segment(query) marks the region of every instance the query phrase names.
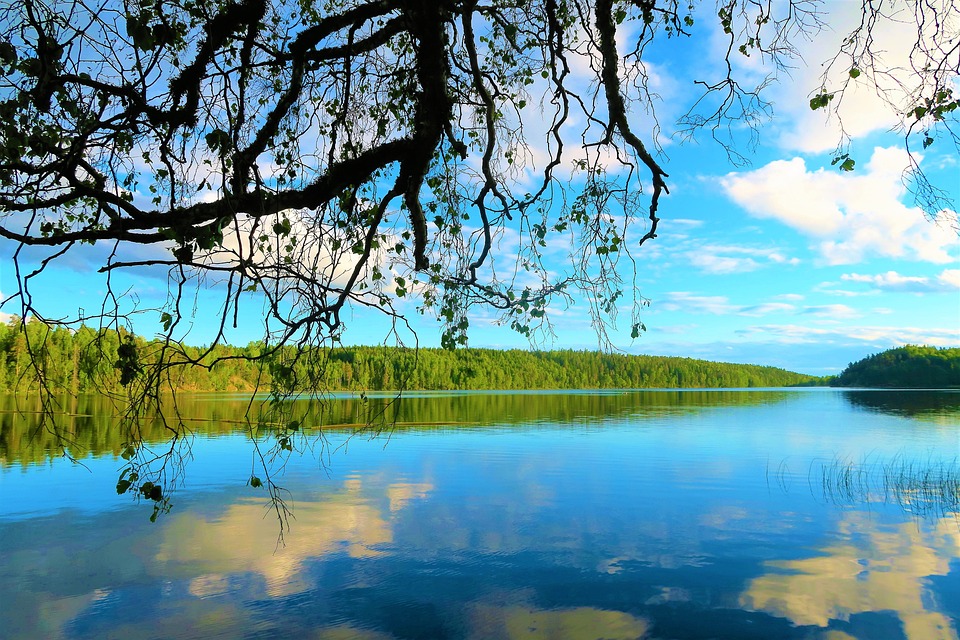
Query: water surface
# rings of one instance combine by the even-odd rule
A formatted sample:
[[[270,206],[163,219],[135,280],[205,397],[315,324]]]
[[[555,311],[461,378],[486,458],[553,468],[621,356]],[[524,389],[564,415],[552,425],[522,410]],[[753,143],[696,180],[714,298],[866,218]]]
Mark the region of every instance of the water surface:
[[[289,461],[282,479],[294,516],[278,547],[278,521],[267,507],[264,492],[245,485],[255,461],[242,422],[243,400],[226,396],[195,396],[186,405],[198,434],[173,511],[150,524],[148,507],[114,493],[121,446],[108,407],[93,397],[66,408],[77,438],[72,453],[84,466],[61,459],[30,416],[0,412],[0,629],[11,638],[713,638],[956,639],[960,612],[960,519],[948,483],[957,478],[960,392],[807,390],[416,394],[391,407],[401,426],[377,438],[349,437],[351,430],[328,429],[325,449]],[[330,420],[354,425],[376,400],[345,398],[331,403]]]

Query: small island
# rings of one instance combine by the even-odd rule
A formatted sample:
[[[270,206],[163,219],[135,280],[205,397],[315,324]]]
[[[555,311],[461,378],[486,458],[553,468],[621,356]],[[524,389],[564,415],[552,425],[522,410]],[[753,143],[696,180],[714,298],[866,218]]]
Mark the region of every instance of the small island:
[[[929,346],[909,345],[888,350],[872,355],[857,362],[849,364],[843,372],[831,380],[831,386],[842,387],[913,388],[924,389],[947,389],[960,388],[960,348],[940,348]]]

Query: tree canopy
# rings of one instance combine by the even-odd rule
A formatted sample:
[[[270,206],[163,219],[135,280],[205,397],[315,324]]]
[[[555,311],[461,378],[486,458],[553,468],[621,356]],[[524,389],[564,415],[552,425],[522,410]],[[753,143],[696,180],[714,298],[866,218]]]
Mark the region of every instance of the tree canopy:
[[[849,387],[914,388],[928,389],[960,388],[960,348],[939,348],[928,346],[908,345],[874,354],[855,363],[851,363],[830,383],[834,386]]]
[[[469,307],[483,304],[501,312],[501,322],[526,335],[548,327],[547,303],[576,294],[587,300],[600,334],[629,300],[632,335],[640,333],[643,298],[632,285],[631,251],[655,237],[668,178],[658,154],[658,124],[638,126],[636,114],[656,111],[657,102],[648,85],[647,47],[685,47],[697,21],[705,21],[726,40],[726,76],[695,79],[702,92],[676,128],[686,138],[703,131],[725,145],[731,126],[761,127],[771,108],[763,92],[797,55],[793,42],[823,27],[824,7],[816,0],[775,3],[735,0],[706,5],[668,0],[510,0],[482,3],[471,0],[135,0],[25,0],[0,9],[0,238],[45,250],[38,270],[18,274],[19,315],[54,320],[33,305],[29,286],[45,267],[97,242],[113,247],[101,271],[149,267],[169,270],[170,303],[158,312],[171,340],[191,307],[181,298],[185,283],[216,280],[222,291],[221,327],[233,322],[251,291],[266,296],[268,342],[314,344],[339,336],[349,305],[378,309],[402,321],[391,303],[410,294],[443,323],[445,347],[466,344]],[[899,6],[864,2],[862,23],[846,38],[811,95],[810,108],[835,110],[852,83],[865,83],[880,92],[901,117],[908,146],[925,148],[939,136],[956,141],[953,84],[958,73],[957,10],[951,2],[930,1]],[[907,70],[887,68],[875,33],[885,20],[914,20],[918,32]],[[736,58],[760,58],[770,74],[751,84],[736,76]],[[569,267],[559,273],[543,265],[544,248],[570,245]],[[937,210],[938,192],[916,171],[912,179],[932,213]],[[125,319],[114,298],[98,313],[112,322]],[[843,171],[855,166],[841,139],[836,162]],[[499,239],[508,232],[517,237],[510,251],[499,252]],[[746,159],[730,145],[731,160]]]
[[[413,296],[422,311],[440,319],[445,347],[466,345],[471,307],[482,305],[499,313],[499,322],[531,338],[550,335],[549,305],[576,297],[587,302],[599,338],[625,312],[634,338],[644,329],[632,252],[656,237],[668,181],[659,144],[658,106],[645,61],[650,47],[683,48],[691,38],[718,38],[724,43],[720,76],[697,78],[700,93],[674,127],[681,139],[703,135],[725,146],[732,162],[744,162],[749,151],[732,146],[731,130],[743,126],[759,130],[772,110],[765,91],[795,60],[794,42],[824,27],[824,5],[819,0],[688,2],[667,0],[24,0],[0,7],[0,237],[15,245],[15,314],[52,324],[126,327],[132,311],[159,314],[166,351],[143,368],[134,342],[118,344],[116,362],[131,393],[133,414],[157,395],[171,369],[194,365],[210,355],[240,314],[265,312],[264,347],[249,357],[269,369],[278,396],[314,387],[330,345],[341,335],[349,309],[368,309],[403,324],[394,302]],[[882,95],[899,118],[909,151],[919,150],[941,139],[955,143],[958,8],[948,0],[903,3],[863,2],[862,21],[829,58],[820,87],[811,87],[810,107],[836,113],[852,83],[864,84]],[[30,287],[52,266],[92,247],[108,248],[102,268],[109,292],[98,309],[56,319],[34,304]],[[193,356],[179,344],[193,307],[188,291],[197,282],[211,283],[221,297],[218,334],[206,352]],[[168,272],[169,301],[162,309],[129,309],[112,286],[113,273],[142,269]],[[892,69],[884,59],[879,26],[890,20],[916,24],[916,40],[906,69]],[[931,214],[942,205],[941,192],[924,180],[915,156],[910,182]],[[739,77],[738,59],[762,60],[761,77]],[[856,162],[842,138],[835,159],[840,170],[852,170]],[[565,269],[550,268],[543,256],[555,248],[569,252]]]
[[[825,380],[773,367],[713,362],[688,358],[632,355],[568,350],[541,351],[477,349],[447,349],[343,346],[329,353],[322,371],[314,376],[318,386],[325,390],[361,393],[370,391],[697,388],[772,387],[825,384]],[[61,327],[53,328],[35,320],[22,327],[16,318],[8,324],[0,324],[0,391],[19,394],[38,392],[42,384],[67,394],[122,394],[130,369],[118,354],[125,345],[137,353],[137,365],[144,368],[156,366],[155,359],[164,353],[163,340],[150,340],[109,329],[94,330],[85,326],[74,332]],[[184,355],[196,359],[200,366],[180,368],[171,388],[184,391],[251,392],[271,384],[271,369],[262,370],[253,363],[263,346],[253,342],[245,347],[222,345],[212,350],[183,346]],[[32,365],[27,341],[44,346],[33,360],[39,364],[43,380]],[[272,361],[293,361],[295,347],[289,346],[274,354]],[[296,368],[303,369],[307,363],[297,363]]]

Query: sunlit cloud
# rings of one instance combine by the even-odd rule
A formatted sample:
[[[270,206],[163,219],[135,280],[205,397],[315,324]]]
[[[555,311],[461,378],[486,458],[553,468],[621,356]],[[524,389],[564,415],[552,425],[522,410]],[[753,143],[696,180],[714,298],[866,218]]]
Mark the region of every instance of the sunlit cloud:
[[[918,207],[909,207],[900,202],[907,192],[900,178],[906,162],[905,152],[895,148],[876,148],[869,162],[860,170],[850,173],[824,169],[809,170],[803,158],[775,161],[753,171],[729,173],[719,181],[727,196],[756,218],[776,220],[810,237],[823,260],[829,264],[854,264],[870,256],[910,259],[943,264],[957,260],[958,247],[957,236],[951,225],[930,222]],[[944,220],[956,220],[956,212],[944,211],[941,216]]]
[[[891,19],[880,20],[871,26],[871,36],[876,43],[882,43],[880,64],[888,72],[877,79],[881,92],[868,84],[866,75],[848,84],[848,90],[831,105],[839,114],[833,116],[826,110],[813,111],[809,107],[809,98],[818,87],[829,55],[841,50],[843,38],[862,24],[862,7],[860,2],[834,2],[823,5],[823,19],[828,26],[811,39],[795,38],[802,62],[780,83],[774,87],[770,95],[776,104],[779,128],[778,142],[783,148],[805,152],[823,152],[835,150],[845,134],[854,140],[876,132],[898,129],[903,123],[902,118],[891,105],[907,105],[917,93],[917,75],[913,70],[924,62],[910,57],[918,40],[917,25],[908,2],[890,7]],[[831,72],[830,87],[835,88],[849,79],[849,65],[841,61]],[[952,66],[958,63],[955,48]],[[944,51],[951,43],[942,43]]]

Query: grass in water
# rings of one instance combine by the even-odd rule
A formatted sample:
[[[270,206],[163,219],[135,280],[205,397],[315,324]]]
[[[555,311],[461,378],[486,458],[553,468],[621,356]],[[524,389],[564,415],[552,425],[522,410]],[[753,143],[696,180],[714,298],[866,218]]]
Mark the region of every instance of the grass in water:
[[[858,461],[845,458],[836,458],[829,460],[816,460],[809,466],[808,481],[811,492],[827,501],[840,505],[896,504],[906,512],[919,517],[939,517],[960,512],[960,460],[915,459],[897,456],[888,460],[872,460],[868,458]],[[776,482],[782,489],[786,489],[786,465],[782,462],[775,474]]]

